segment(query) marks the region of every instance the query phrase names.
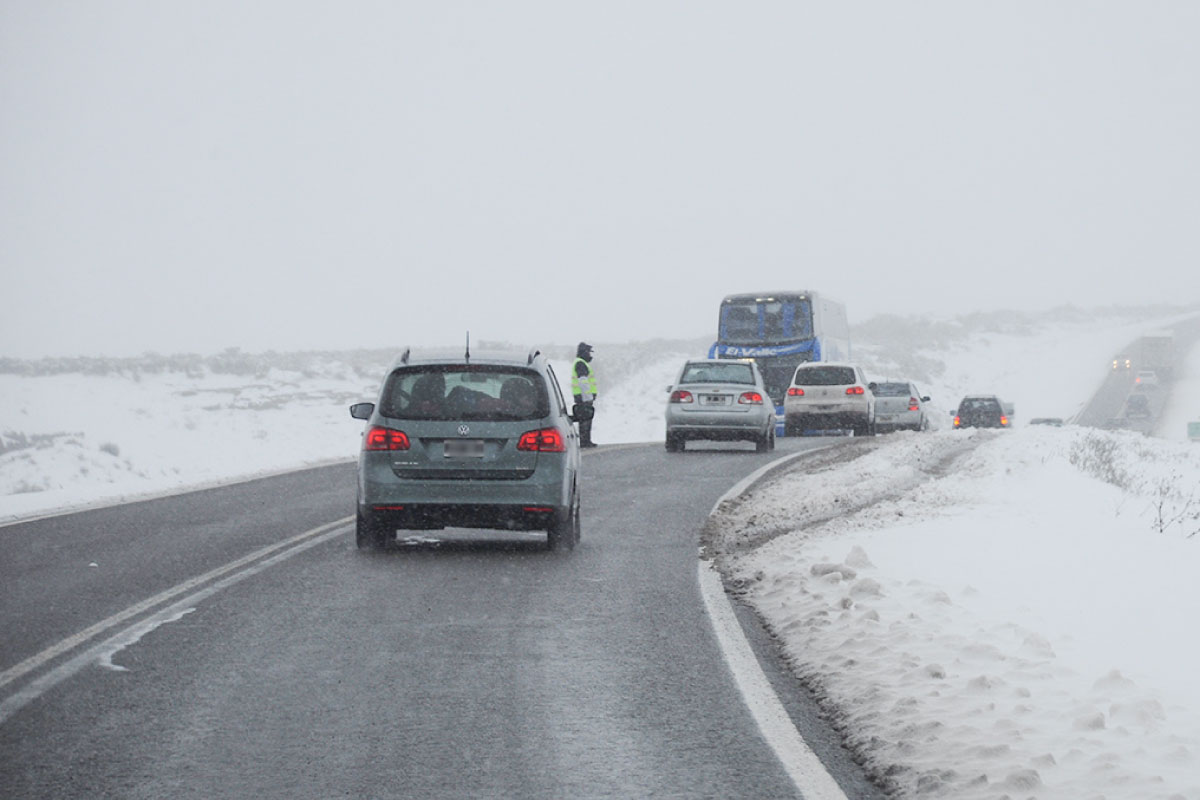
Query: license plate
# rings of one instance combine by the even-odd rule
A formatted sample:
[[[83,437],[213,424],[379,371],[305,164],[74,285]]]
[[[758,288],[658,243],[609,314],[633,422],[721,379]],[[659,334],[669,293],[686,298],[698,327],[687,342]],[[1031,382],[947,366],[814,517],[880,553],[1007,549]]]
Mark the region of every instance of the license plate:
[[[484,455],[484,444],[483,440],[461,440],[453,439],[444,441],[444,458],[482,458]]]
[[[707,405],[722,405],[726,404],[728,397],[724,395],[705,395],[700,395],[701,403]]]

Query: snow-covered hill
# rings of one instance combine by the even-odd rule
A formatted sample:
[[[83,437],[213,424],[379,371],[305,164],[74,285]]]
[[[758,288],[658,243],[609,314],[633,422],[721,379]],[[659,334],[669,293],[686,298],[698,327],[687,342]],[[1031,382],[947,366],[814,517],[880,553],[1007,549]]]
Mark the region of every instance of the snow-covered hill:
[[[64,507],[155,493],[355,457],[361,426],[346,413],[349,403],[373,398],[393,351],[248,354],[233,350],[210,356],[147,356],[121,359],[0,360],[0,521]],[[951,319],[879,317],[855,328],[855,356],[873,377],[907,377],[920,382],[933,397],[939,421],[968,391],[992,391],[1016,403],[1018,421],[1035,416],[1070,416],[1102,379],[1111,354],[1139,333],[1178,313],[1169,310],[1133,309],[1086,312],[1068,309],[1047,313],[978,314]],[[659,441],[663,434],[664,390],[685,358],[705,355],[707,339],[598,344],[595,362],[602,386],[593,435],[601,443]],[[567,346],[547,348],[561,380],[566,380],[573,349]]]

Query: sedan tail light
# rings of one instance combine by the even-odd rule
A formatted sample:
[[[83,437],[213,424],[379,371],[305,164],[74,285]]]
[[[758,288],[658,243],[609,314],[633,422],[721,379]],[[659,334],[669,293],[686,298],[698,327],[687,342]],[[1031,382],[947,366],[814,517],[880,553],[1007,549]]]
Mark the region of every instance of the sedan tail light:
[[[798,387],[789,387],[787,391],[787,395],[795,397],[804,396],[805,392],[802,388]]]
[[[672,403],[690,403],[694,402],[694,398],[691,392],[684,390],[676,390],[671,394],[669,402]]]
[[[848,395],[862,395],[865,393],[863,387],[859,386],[851,386],[846,389],[845,393]]]
[[[560,431],[556,428],[545,428],[539,430],[529,431],[523,434],[518,441],[517,449],[521,451],[550,452],[566,452],[565,441]]]
[[[908,411],[918,411],[920,410],[918,398],[914,397],[910,397]]]
[[[1009,427],[1009,417],[1001,415],[1000,419],[1000,423],[1002,427]]]
[[[364,438],[363,449],[369,451],[386,451],[407,450],[411,447],[407,435],[401,431],[380,426],[375,426],[368,430]]]
[[[960,427],[961,423],[961,417],[957,415],[954,418],[953,423],[954,427]]]
[[[763,398],[761,394],[757,392],[743,392],[738,399],[739,404],[763,405]]]

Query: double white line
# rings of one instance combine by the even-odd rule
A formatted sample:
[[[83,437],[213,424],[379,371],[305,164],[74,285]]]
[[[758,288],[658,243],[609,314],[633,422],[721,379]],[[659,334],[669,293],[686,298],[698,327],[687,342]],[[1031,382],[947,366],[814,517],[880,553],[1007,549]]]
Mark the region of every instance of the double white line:
[[[343,534],[352,517],[345,517],[260,549],[208,572],[189,579],[123,610],[55,644],[0,673],[0,689],[25,677],[50,662],[134,618],[166,603],[170,605],[96,644],[0,701],[0,724],[15,712],[59,683],[118,647],[136,640],[152,629],[182,614],[185,610],[223,589],[310,548]],[[193,593],[177,600],[188,592]]]

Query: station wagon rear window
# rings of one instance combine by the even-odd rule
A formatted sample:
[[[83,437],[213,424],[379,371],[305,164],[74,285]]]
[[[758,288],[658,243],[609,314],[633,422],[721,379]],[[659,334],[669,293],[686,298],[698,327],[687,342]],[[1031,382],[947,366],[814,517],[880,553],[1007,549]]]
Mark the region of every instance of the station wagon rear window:
[[[858,382],[853,367],[817,366],[798,368],[794,382],[799,385],[823,386],[828,385],[850,385]]]
[[[540,419],[549,415],[549,400],[544,382],[538,372],[500,365],[451,364],[407,367],[394,371],[388,378],[380,411],[385,417],[419,420],[476,420],[495,421]]]
[[[960,412],[974,411],[1001,412],[1000,404],[995,399],[985,398],[965,398],[960,405]]]
[[[724,364],[702,363],[689,363],[684,370],[680,383],[728,383],[754,385],[754,377],[751,366],[747,364],[732,363]]]

